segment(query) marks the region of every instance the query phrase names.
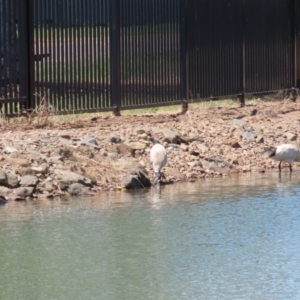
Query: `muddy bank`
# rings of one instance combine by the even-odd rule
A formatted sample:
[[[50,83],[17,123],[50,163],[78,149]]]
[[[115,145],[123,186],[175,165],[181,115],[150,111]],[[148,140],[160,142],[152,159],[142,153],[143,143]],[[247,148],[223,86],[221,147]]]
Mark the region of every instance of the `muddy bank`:
[[[192,107],[184,116],[175,112],[141,116],[125,115],[117,117],[89,117],[75,121],[54,121],[49,118],[28,120],[25,118],[14,121],[1,123],[0,152],[0,198],[8,201],[74,195],[91,195],[110,190],[149,187],[154,176],[149,159],[149,154],[152,144],[148,137],[154,137],[164,145],[168,153],[168,162],[163,171],[163,183],[170,184],[181,181],[195,181],[213,177],[228,176],[234,173],[263,172],[271,168],[277,168],[277,163],[261,156],[266,148],[287,142],[298,145],[299,139],[300,105],[287,100],[268,102],[250,101],[243,109],[237,105],[202,108]],[[294,170],[298,168],[298,163],[293,163]]]

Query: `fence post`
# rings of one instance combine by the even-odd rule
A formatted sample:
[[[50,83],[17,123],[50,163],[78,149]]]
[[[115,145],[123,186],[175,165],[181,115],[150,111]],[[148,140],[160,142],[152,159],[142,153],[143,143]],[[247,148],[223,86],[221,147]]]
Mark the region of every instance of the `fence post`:
[[[110,14],[109,27],[110,49],[110,84],[111,106],[113,107],[113,111],[115,115],[119,115],[120,113],[121,84],[121,80],[120,71],[121,71],[120,64],[120,0],[110,0]]]
[[[186,112],[188,108],[189,92],[189,72],[188,68],[189,62],[189,49],[188,40],[189,42],[188,33],[188,0],[180,0],[180,73],[181,81],[180,79],[181,85],[180,89],[182,104],[182,113]]]
[[[27,103],[24,105],[26,109],[33,108],[34,78],[34,43],[33,36],[34,32],[33,9],[33,0],[24,0],[26,1],[18,0],[19,8],[18,18],[19,42],[19,46],[20,48],[18,60],[19,60],[19,71],[20,97],[27,97]]]
[[[292,64],[293,68],[292,81],[292,87],[294,87],[294,94],[296,92],[295,88],[296,88],[300,87],[300,20],[299,22],[300,14],[300,5],[299,1],[291,0],[290,7],[291,26],[292,26],[291,30],[291,34],[293,49],[293,59]]]
[[[243,107],[245,106],[245,98],[246,78],[246,71],[245,73],[246,63],[245,43],[244,22],[244,1],[242,0],[237,2],[239,7],[238,11],[239,25],[239,32],[240,54],[241,59],[240,74],[240,90],[237,96],[238,99],[240,103],[240,106]]]

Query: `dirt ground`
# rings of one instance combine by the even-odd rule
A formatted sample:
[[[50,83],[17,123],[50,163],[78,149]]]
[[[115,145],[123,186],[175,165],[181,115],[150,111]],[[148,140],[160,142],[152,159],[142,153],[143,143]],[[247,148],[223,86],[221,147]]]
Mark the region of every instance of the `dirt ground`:
[[[4,172],[18,176],[16,186],[10,186],[6,183],[2,185],[12,190],[26,186],[21,184],[22,176],[30,174],[37,177],[38,181],[29,196],[39,197],[41,195],[46,197],[70,194],[70,186],[75,183],[84,186],[84,191],[75,189],[79,194],[88,192],[94,194],[106,190],[112,190],[136,187],[128,182],[132,175],[144,187],[149,185],[142,182],[138,169],[152,182],[154,174],[148,157],[152,145],[148,138],[152,136],[164,145],[168,153],[168,164],[163,170],[162,184],[186,181],[195,181],[213,177],[228,176],[234,173],[257,172],[265,172],[278,166],[277,162],[263,156],[263,152],[270,147],[285,143],[300,144],[300,101],[293,102],[289,100],[255,99],[247,102],[245,107],[240,107],[238,103],[229,105],[221,102],[202,105],[190,105],[187,113],[181,115],[179,107],[172,111],[163,111],[152,114],[135,115],[123,114],[116,116],[101,114],[84,115],[79,118],[65,118],[43,114],[31,118],[21,117],[10,121],[2,119],[0,126],[1,130],[0,144],[0,167]],[[56,170],[72,172],[89,179],[92,183],[82,185],[82,179],[66,183]],[[293,169],[299,168],[299,163],[293,163]],[[19,197],[26,198],[27,194]]]

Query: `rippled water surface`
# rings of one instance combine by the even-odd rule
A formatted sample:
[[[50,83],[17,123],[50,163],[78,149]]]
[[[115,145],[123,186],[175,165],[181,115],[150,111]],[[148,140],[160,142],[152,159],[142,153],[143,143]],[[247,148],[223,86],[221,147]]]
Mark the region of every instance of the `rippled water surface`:
[[[189,184],[180,184],[132,192],[108,193],[99,197],[64,200],[52,200],[33,202],[14,202],[0,207],[0,264],[1,268],[0,299],[73,299],[129,299],[190,299],[246,299],[300,299],[300,175],[296,172],[290,177],[288,173],[283,173],[280,178],[276,172],[265,174],[249,175]]]

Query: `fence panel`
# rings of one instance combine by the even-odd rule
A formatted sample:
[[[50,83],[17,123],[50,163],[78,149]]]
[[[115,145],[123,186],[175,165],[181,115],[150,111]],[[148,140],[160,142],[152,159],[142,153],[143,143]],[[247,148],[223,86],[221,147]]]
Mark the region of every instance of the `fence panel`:
[[[246,93],[254,93],[275,91],[293,87],[293,41],[294,37],[292,34],[292,13],[290,5],[291,1],[279,0],[244,0],[244,25],[245,51]]]
[[[187,19],[188,23],[189,57],[189,76],[190,98],[194,99],[234,95],[242,92],[242,64],[241,31],[240,0],[190,0],[188,6],[188,15]]]
[[[173,102],[180,99],[180,6],[180,0],[129,0],[125,1],[121,1],[121,63],[121,107],[147,106],[153,106],[166,103]]]
[[[81,1],[43,0],[34,0],[34,12],[46,17],[46,21],[37,22],[34,27],[34,51],[36,59],[35,64],[35,107],[46,103],[52,110],[69,112],[78,111],[90,111],[100,109],[107,109],[111,108],[110,97],[110,67],[109,44],[109,29],[107,25],[99,24],[98,18],[104,14],[109,14],[109,0],[90,0],[86,2]],[[36,15],[34,20],[40,20]]]
[[[23,104],[26,104],[28,97],[28,80],[27,49],[29,41],[25,39],[27,35],[26,7],[21,0],[1,0],[0,3],[0,102],[2,113],[7,115],[19,113],[22,109]]]

